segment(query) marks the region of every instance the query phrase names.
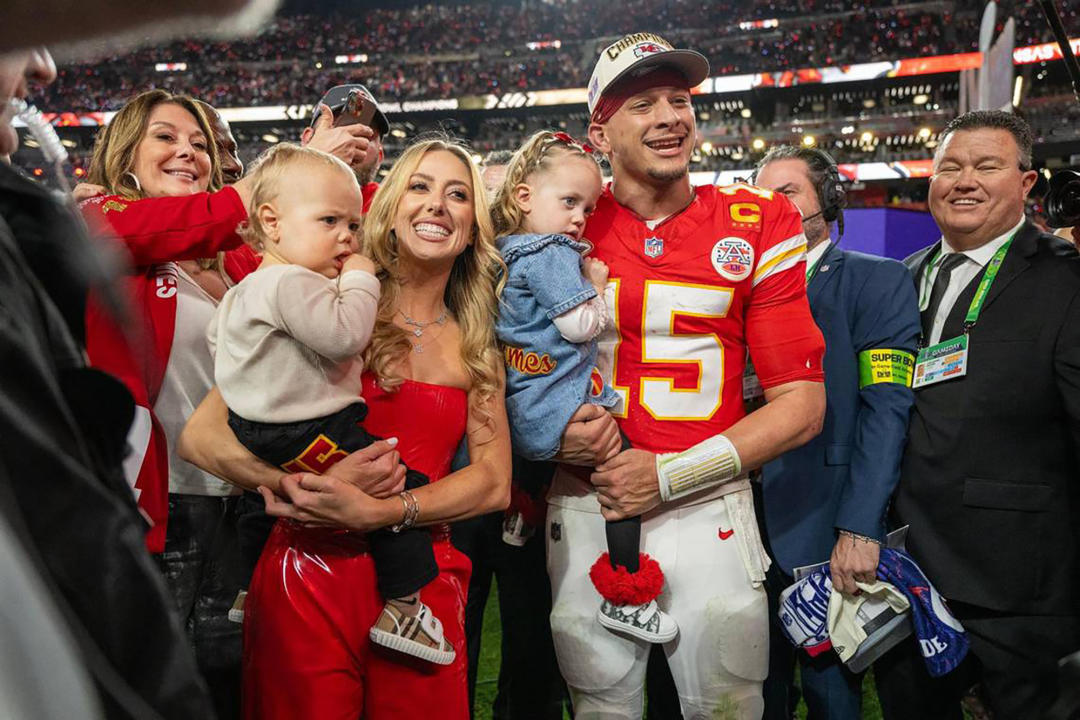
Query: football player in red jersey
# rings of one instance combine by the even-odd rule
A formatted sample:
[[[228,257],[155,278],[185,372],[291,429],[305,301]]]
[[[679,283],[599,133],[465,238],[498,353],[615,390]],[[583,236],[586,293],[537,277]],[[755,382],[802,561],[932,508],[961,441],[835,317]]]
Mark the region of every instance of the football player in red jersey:
[[[614,183],[604,191],[585,233],[611,271],[606,296],[614,323],[601,339],[600,368],[621,399],[610,414],[594,407],[581,408],[564,435],[560,459],[567,464],[598,465],[589,482],[560,469],[549,496],[548,561],[553,590],[552,628],[560,667],[570,688],[577,718],[640,717],[648,647],[644,642],[606,631],[590,612],[599,598],[586,573],[604,542],[604,519],[643,515],[642,548],[664,567],[668,585],[658,604],[678,622],[682,633],[665,647],[685,717],[761,717],[761,684],[767,671],[767,604],[762,582],[769,562],[757,533],[747,472],[819,433],[825,405],[822,368],[824,341],[811,316],[805,294],[805,241],[798,212],[785,197],[747,185],[693,188],[687,171],[696,133],[690,89],[708,77],[708,62],[696,52],[675,49],[652,33],[635,33],[604,49],[589,82],[590,142],[610,159]],[[747,416],[741,383],[748,348],[766,394],[767,405]],[[619,453],[619,427],[635,448]],[[649,623],[643,614],[626,622]]]

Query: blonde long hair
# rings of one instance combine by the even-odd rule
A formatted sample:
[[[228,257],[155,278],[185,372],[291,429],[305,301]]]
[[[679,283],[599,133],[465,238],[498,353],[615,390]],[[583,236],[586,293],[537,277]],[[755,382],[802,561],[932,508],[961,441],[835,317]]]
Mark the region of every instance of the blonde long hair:
[[[191,96],[174,94],[160,89],[143,92],[128,102],[123,107],[97,136],[86,182],[104,186],[108,193],[134,200],[146,197],[145,193],[132,181],[136,150],[146,133],[150,115],[157,106],[168,103],[178,105],[192,114],[206,138],[211,167],[211,174],[208,188],[211,192],[221,189],[223,184],[220,161],[212,129],[203,111]]]
[[[584,157],[595,161],[590,151],[563,132],[544,130],[535,133],[514,153],[508,165],[505,180],[499,188],[492,205],[492,217],[497,238],[520,232],[524,219],[524,215],[514,196],[517,186],[527,182],[528,178],[535,173],[549,169],[555,165],[560,158],[568,155]]]
[[[399,248],[393,225],[401,199],[407,190],[409,181],[424,156],[433,151],[451,152],[467,167],[471,178],[474,213],[473,240],[454,261],[444,296],[444,301],[458,324],[461,336],[461,358],[472,384],[472,410],[487,425],[493,418],[482,407],[500,388],[501,355],[497,351],[494,329],[498,301],[505,275],[505,264],[497,250],[483,182],[467,148],[446,136],[419,139],[402,153],[377,192],[365,221],[365,250],[380,267],[381,294],[374,332],[364,357],[366,366],[376,373],[382,386],[391,390],[399,386],[403,380],[391,372],[390,367],[406,357],[413,348],[405,331],[393,323],[403,278],[399,270]]]

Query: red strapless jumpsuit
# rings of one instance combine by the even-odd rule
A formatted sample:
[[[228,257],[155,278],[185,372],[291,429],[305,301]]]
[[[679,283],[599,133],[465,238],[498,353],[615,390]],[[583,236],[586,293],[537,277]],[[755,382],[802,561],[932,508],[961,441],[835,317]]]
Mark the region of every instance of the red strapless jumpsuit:
[[[385,603],[376,588],[375,567],[362,534],[338,530],[308,528],[280,519],[273,529],[254,574],[245,605],[243,701],[246,720],[338,720],[427,719],[468,720],[467,657],[464,635],[464,612],[471,562],[449,543],[448,526],[433,527],[434,552],[441,574],[421,591],[421,598],[443,622],[445,635],[457,652],[451,666],[434,665],[370,643],[368,633]],[[461,389],[408,381],[396,392],[385,393],[366,375],[363,393],[370,411],[363,425],[373,435],[398,437],[401,456],[409,466],[427,474],[433,482],[446,475],[466,426],[467,396]]]

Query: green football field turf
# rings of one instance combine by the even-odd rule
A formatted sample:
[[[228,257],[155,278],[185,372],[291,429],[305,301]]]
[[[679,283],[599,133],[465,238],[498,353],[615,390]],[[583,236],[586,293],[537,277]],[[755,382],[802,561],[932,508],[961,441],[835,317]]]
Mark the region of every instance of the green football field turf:
[[[498,603],[495,595],[496,589],[493,581],[492,586],[492,595],[486,606],[484,620],[479,669],[475,701],[475,720],[490,720],[492,704],[495,698],[500,654],[500,640],[501,634]],[[863,720],[880,720],[881,712],[869,673],[863,683]],[[800,703],[797,716],[801,719],[806,717],[806,709],[804,704]]]

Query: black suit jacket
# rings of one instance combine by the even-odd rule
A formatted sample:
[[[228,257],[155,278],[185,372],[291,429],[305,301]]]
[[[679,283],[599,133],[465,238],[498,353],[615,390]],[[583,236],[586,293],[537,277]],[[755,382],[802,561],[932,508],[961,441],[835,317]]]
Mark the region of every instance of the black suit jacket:
[[[968,375],[917,390],[893,513],[895,523],[911,525],[907,548],[945,598],[1021,615],[1080,615],[1080,285],[1080,259],[1072,246],[1027,222],[1016,235],[969,338]],[[946,320],[942,340],[962,334],[965,315],[982,273],[960,295]],[[917,284],[928,262],[940,245],[936,244],[905,260]]]

